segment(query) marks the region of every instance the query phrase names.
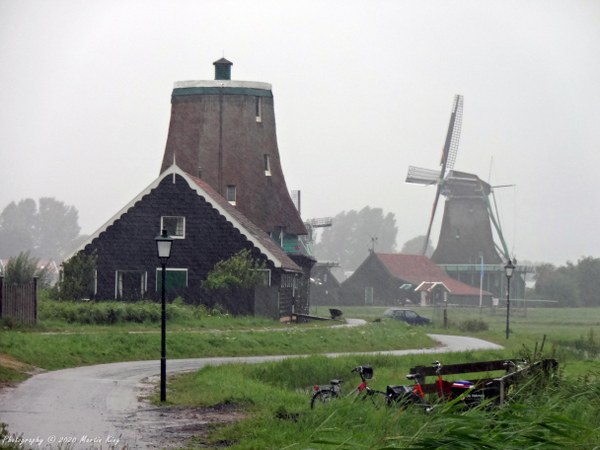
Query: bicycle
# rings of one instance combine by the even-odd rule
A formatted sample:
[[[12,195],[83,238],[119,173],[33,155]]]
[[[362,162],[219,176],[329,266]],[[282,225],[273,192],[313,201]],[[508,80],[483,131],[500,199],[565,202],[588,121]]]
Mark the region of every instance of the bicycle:
[[[407,385],[388,385],[386,388],[387,402],[388,406],[397,405],[395,406],[405,407],[412,404],[423,407],[426,411],[432,407],[426,399],[424,391],[420,383],[418,374],[409,374],[405,377],[415,383],[411,386]]]
[[[311,398],[311,409],[315,409],[315,405],[321,405],[342,397],[356,396],[355,400],[359,399],[363,401],[369,399],[376,408],[380,408],[388,403],[387,393],[369,388],[367,380],[372,379],[373,375],[373,369],[369,366],[358,366],[352,369],[351,373],[357,372],[361,379],[361,383],[349,393],[345,395],[342,394],[342,386],[343,380],[339,379],[332,379],[328,385],[314,385],[314,392]]]
[[[444,380],[442,376],[442,364],[438,361],[434,361],[433,365],[436,369],[436,373],[437,377],[436,382],[436,391],[439,398],[445,400],[458,400],[463,402],[465,406],[471,407],[476,406],[481,404],[485,398],[484,391],[481,389],[476,389],[475,385],[473,382],[466,380],[457,380],[452,382]]]
[[[438,360],[432,363],[436,373],[435,390],[439,399],[449,401],[458,399],[468,406],[473,406],[482,402],[484,397],[480,390],[476,390],[474,385],[471,381],[461,380],[451,382],[444,380],[442,374],[442,365]],[[433,406],[425,396],[425,392],[421,383],[423,381],[420,374],[407,374],[406,378],[415,382],[413,386],[402,385],[396,386],[387,386],[388,404],[396,404],[400,406],[406,406],[410,404],[421,406],[428,412],[432,411]]]

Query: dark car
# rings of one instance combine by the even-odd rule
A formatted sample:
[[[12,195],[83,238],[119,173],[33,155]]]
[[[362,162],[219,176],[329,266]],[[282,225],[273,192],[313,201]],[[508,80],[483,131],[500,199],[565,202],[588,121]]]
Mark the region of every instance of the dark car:
[[[413,325],[426,325],[431,323],[430,319],[421,316],[412,310],[401,308],[392,308],[384,311],[384,317],[389,317],[394,319],[403,321]]]

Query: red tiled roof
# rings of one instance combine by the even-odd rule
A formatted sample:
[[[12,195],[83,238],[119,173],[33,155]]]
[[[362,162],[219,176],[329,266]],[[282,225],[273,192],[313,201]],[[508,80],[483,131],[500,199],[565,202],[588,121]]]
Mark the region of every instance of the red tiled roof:
[[[392,276],[409,282],[416,286],[424,282],[442,282],[450,291],[452,295],[479,296],[480,290],[452,278],[442,269],[425,256],[417,255],[390,253],[375,253],[375,255],[386,268]],[[490,293],[483,290],[483,295],[493,295]]]

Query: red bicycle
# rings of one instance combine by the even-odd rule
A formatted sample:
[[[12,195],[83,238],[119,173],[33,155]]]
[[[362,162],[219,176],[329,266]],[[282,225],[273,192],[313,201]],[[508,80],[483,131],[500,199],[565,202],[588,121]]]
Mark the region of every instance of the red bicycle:
[[[443,365],[438,361],[434,361],[432,364],[435,369],[436,375],[435,387],[437,396],[439,399],[448,401],[458,399],[468,406],[480,405],[484,398],[483,392],[479,389],[475,389],[475,385],[471,381],[465,380],[459,380],[451,382],[443,379],[442,373]],[[408,386],[404,385],[396,386],[388,386],[387,389],[389,404],[398,404],[402,406],[413,404],[424,407],[428,412],[434,407],[427,399],[422,384],[421,374],[407,374],[407,379],[414,381],[414,386]]]

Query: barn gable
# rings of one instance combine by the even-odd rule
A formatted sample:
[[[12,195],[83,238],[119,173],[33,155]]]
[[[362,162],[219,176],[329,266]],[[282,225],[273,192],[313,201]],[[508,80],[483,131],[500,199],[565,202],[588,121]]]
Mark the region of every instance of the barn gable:
[[[275,303],[268,314],[274,316],[285,314],[286,305],[294,302],[300,310],[307,301],[308,292],[303,296],[297,287],[304,275],[303,271],[264,231],[254,224],[203,181],[184,172],[174,164],[94,233],[81,247],[79,251],[97,253],[97,274],[94,298],[132,300],[143,298],[159,298],[159,266],[154,239],[165,227],[174,238],[173,250],[168,263],[168,275],[169,299],[179,295],[190,301],[199,302],[201,282],[218,261],[228,258],[242,249],[249,249],[254,256],[266,262],[271,286],[279,295],[268,294]],[[253,308],[246,308],[246,312],[254,312]]]

